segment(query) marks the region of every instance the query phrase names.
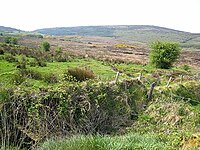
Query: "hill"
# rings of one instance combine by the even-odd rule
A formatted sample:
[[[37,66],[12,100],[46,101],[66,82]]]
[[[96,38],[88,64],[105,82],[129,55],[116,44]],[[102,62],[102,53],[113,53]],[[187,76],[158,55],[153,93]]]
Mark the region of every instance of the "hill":
[[[21,30],[14,28],[8,27],[0,26],[0,32],[3,32],[1,31],[6,32],[20,32]]]
[[[117,38],[130,41],[135,41],[139,42],[148,43],[157,40],[162,40],[169,41],[180,42],[182,46],[187,47],[200,48],[200,34],[195,34],[187,32],[181,31],[176,30],[162,27],[146,25],[121,25],[117,26],[90,26],[70,27],[65,27],[49,28],[39,29],[35,31],[43,34],[52,35],[72,35],[91,36],[95,36],[110,37]]]

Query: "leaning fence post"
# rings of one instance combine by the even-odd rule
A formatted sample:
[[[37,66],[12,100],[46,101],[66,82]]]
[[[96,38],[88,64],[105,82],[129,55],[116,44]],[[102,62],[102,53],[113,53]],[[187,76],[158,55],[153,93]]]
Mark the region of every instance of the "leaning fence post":
[[[151,87],[148,93],[148,100],[149,102],[152,98],[153,91],[155,86],[156,86],[157,82],[153,82],[151,85]]]
[[[115,83],[117,83],[119,78],[119,72],[117,72],[115,80]]]
[[[138,81],[139,79],[141,82],[142,76],[142,72],[141,72],[138,77]]]
[[[170,77],[166,86],[167,87],[168,87],[172,79],[172,77]]]
[[[180,83],[182,83],[183,79],[183,75],[180,75]]]

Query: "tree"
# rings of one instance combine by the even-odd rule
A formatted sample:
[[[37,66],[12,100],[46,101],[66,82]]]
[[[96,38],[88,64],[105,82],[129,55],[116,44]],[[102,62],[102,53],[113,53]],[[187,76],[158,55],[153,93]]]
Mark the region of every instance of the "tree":
[[[41,44],[42,49],[46,51],[49,51],[50,50],[50,46],[49,42],[45,41]]]
[[[157,68],[166,69],[167,69],[171,68],[174,62],[176,61],[180,54],[181,49],[178,43],[169,42],[165,42],[157,41],[155,42],[153,42],[150,46],[151,50],[150,51],[150,64]]]

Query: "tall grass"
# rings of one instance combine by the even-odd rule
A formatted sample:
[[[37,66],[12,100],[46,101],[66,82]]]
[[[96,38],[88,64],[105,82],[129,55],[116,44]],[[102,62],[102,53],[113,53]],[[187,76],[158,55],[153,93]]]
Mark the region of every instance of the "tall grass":
[[[52,139],[48,140],[41,145],[38,149],[39,150],[90,150],[145,150],[143,149],[150,150],[166,150],[175,149],[163,142],[163,141],[159,140],[159,138],[154,135],[150,135],[148,134],[144,135],[140,135],[136,133],[126,134],[128,135],[118,136],[110,137],[112,136],[107,136],[93,135],[95,136],[90,135],[84,136],[86,135],[77,135],[70,138],[58,139]]]

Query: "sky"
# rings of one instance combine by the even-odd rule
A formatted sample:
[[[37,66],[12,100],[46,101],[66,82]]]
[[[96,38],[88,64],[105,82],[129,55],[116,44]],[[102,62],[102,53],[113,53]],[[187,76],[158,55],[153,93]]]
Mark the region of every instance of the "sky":
[[[200,13],[200,0],[1,0],[0,3],[1,4],[0,11],[0,26],[4,26],[11,27],[27,31],[31,31],[42,28],[59,27],[83,26],[94,25],[152,25],[170,28],[178,30],[190,32],[195,33],[200,33],[200,21],[199,17]]]

